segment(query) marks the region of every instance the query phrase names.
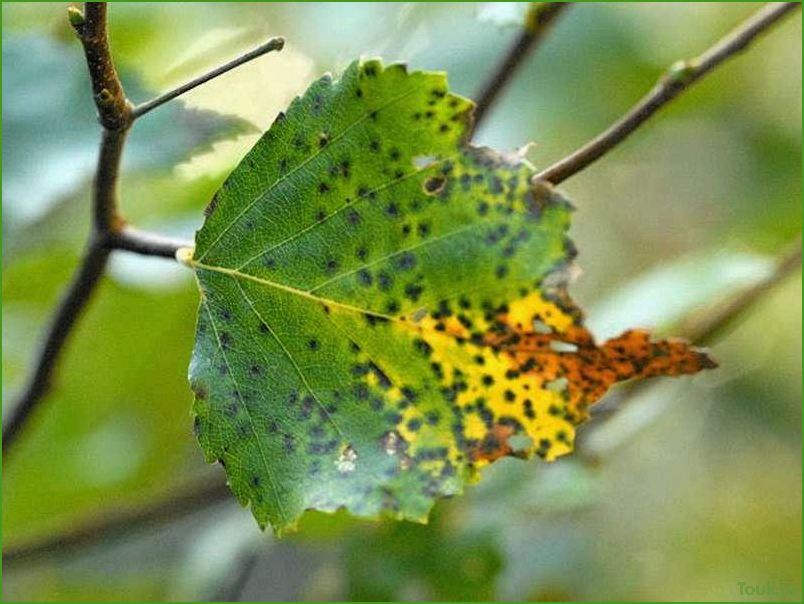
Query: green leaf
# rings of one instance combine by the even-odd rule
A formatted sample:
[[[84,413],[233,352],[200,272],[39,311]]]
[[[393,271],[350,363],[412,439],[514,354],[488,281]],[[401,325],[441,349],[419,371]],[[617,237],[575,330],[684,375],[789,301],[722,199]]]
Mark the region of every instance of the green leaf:
[[[293,526],[304,509],[334,510],[343,507],[360,516],[387,515],[424,522],[436,497],[458,494],[483,466],[504,455],[553,459],[571,450],[575,424],[587,418],[586,410],[615,380],[645,375],[691,373],[713,362],[679,342],[650,343],[646,333],[633,330],[597,348],[565,290],[574,249],[566,235],[571,207],[552,187],[531,184],[531,165],[467,143],[473,103],[448,91],[445,74],[415,72],[373,60],[353,63],[336,83],[327,75],[291,104],[227,179],[211,201],[191,259],[202,292],[196,341],[190,368],[197,434],[208,460],[225,464],[233,491],[263,525],[270,522],[277,531]]]

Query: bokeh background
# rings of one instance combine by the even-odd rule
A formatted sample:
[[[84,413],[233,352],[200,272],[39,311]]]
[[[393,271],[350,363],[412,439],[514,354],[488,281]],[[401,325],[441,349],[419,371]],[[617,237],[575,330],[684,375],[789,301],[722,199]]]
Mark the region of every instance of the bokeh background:
[[[492,599],[799,600],[801,596],[801,275],[796,270],[712,347],[723,367],[685,380],[660,379],[621,409],[581,429],[578,453],[552,464],[503,459],[464,497],[439,503],[429,526],[360,521],[310,512],[296,534],[279,540],[262,532],[233,498],[210,498],[169,522],[129,526],[67,550],[4,561],[3,596],[6,600],[384,599]],[[572,231],[584,273],[571,290],[600,338],[637,324],[667,333],[685,316],[764,278],[781,250],[801,233],[801,17],[798,13],[672,104],[602,161],[561,185],[578,207]],[[112,45],[123,80],[135,102],[167,89],[276,34],[287,37],[288,46],[215,81],[137,123],[127,155],[122,185],[123,213],[140,226],[189,239],[202,220],[202,209],[220,182],[278,112],[316,77],[365,54],[448,72],[453,89],[471,97],[516,35],[518,9],[509,5],[388,3],[114,4],[110,9]],[[206,465],[192,436],[186,375],[198,298],[189,272],[167,261],[118,255],[65,353],[55,388],[2,468],[2,538],[5,552],[180,492],[191,481],[223,482],[219,468]],[[89,184],[99,138],[83,60],[66,20],[65,4],[2,3],[3,261],[3,411],[21,384],[49,314],[76,265],[89,222]],[[506,152],[535,141],[527,157],[543,168],[609,124],[646,91],[669,63],[696,54],[760,6],[750,3],[583,3],[564,14],[543,47],[528,60],[475,138]]]

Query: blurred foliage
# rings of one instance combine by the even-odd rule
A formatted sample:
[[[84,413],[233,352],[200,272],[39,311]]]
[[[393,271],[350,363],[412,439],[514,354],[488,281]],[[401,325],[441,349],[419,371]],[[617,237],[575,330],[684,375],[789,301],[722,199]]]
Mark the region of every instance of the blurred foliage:
[[[502,558],[490,529],[475,534],[459,531],[436,515],[429,526],[400,523],[384,523],[381,527],[359,530],[347,545],[348,592],[344,595],[351,601],[422,600],[436,601],[491,600],[495,597],[495,579],[502,566]]]
[[[71,600],[197,599],[211,596],[242,558],[234,553],[256,549],[261,554],[242,597],[255,599],[402,598],[739,600],[738,582],[772,586],[771,600],[799,600],[801,587],[801,283],[798,275],[779,288],[713,349],[723,367],[686,383],[661,383],[603,425],[590,425],[579,434],[580,454],[550,465],[505,460],[464,497],[440,503],[430,526],[362,523],[341,515],[308,515],[297,534],[281,541],[246,531],[250,514],[232,501],[164,527],[106,541],[75,554],[5,565],[4,599]],[[600,330],[614,329],[625,311],[661,328],[689,309],[761,277],[773,255],[801,230],[801,16],[792,16],[748,51],[697,85],[606,158],[562,186],[578,206],[572,231],[584,273],[572,291]],[[452,89],[471,96],[517,32],[479,20],[480,4],[207,3],[194,5],[121,3],[110,7],[113,50],[136,101],[195,75],[272,34],[286,36],[289,46],[186,96],[183,105],[153,113],[136,128],[121,189],[125,214],[137,225],[184,237],[190,237],[213,190],[274,116],[320,72],[340,69],[358,55],[408,60],[414,68],[447,70]],[[207,469],[191,436],[186,372],[197,302],[188,274],[162,261],[119,256],[74,335],[49,399],[3,468],[3,540],[5,548],[99,516],[109,507],[147,501]],[[98,135],[82,61],[60,4],[3,3],[3,64],[4,70],[3,401],[20,386],[47,318],[77,261],[88,222],[88,181]],[[530,157],[538,167],[550,164],[616,118],[677,58],[697,53],[758,7],[750,3],[583,3],[565,14],[537,55],[529,59],[478,135],[479,142],[508,150],[536,141]],[[198,122],[186,109],[213,110],[255,125],[232,139],[231,119]],[[43,89],[65,91],[56,98],[29,88],[41,83],[23,65],[56,66]],[[6,60],[18,39],[42,51]],[[5,187],[27,181],[28,208]],[[40,117],[12,135],[8,129],[27,111]],[[213,141],[212,147],[190,159],[191,152]],[[333,35],[333,10],[338,14],[338,35]]]
[[[139,292],[108,279],[99,292],[98,298],[71,342],[52,396],[54,403],[4,469],[4,544],[19,538],[65,529],[65,523],[91,517],[107,506],[141,500],[142,493],[159,486],[163,492],[182,472],[193,468],[194,445],[190,435],[186,378],[186,354],[164,354],[164,345],[191,346],[196,298],[188,286],[169,292]],[[4,270],[4,340],[27,345],[3,346],[4,389],[20,382],[13,377],[25,371],[33,353],[31,338],[51,310],[61,287],[77,262],[74,250],[57,248],[48,253],[28,254],[24,261],[16,262]],[[59,470],[44,473],[36,468],[55,467]]]
[[[3,139],[13,153],[3,154],[3,206],[6,228],[44,216],[61,197],[72,192],[90,178],[95,165],[99,139],[94,104],[86,102],[88,78],[82,52],[75,44],[66,44],[39,36],[12,33],[3,37],[3,64],[14,66],[3,79],[3,96],[7,104],[3,114]],[[170,166],[183,159],[192,151],[201,152],[221,135],[233,135],[256,130],[253,125],[240,118],[222,116],[212,111],[186,108],[179,102],[170,105],[134,130],[128,145],[124,170],[144,170]],[[133,99],[149,98],[136,79],[122,71],[128,94]]]

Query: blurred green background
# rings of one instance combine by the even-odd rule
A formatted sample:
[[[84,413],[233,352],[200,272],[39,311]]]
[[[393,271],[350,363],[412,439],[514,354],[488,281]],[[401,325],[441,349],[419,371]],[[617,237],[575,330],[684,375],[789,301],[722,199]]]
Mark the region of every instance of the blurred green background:
[[[801,594],[801,277],[799,271],[764,298],[741,324],[712,346],[723,367],[686,380],[659,380],[621,411],[581,429],[577,454],[550,464],[503,459],[464,497],[439,503],[430,525],[361,522],[339,515],[307,514],[298,533],[280,541],[262,532],[234,499],[215,500],[168,524],[127,530],[66,552],[4,562],[4,600],[281,599],[433,600],[486,599],[800,600]],[[682,317],[765,277],[779,251],[801,232],[801,16],[796,13],[744,54],[704,80],[599,163],[561,185],[577,206],[572,232],[584,273],[571,290],[600,338],[636,324],[664,332]],[[453,89],[471,97],[518,32],[503,6],[463,3],[114,4],[110,9],[112,45],[125,86],[135,102],[169,88],[274,35],[286,36],[287,46],[219,79],[137,123],[127,153],[122,187],[123,213],[140,226],[189,239],[202,220],[202,209],[221,180],[284,106],[321,73],[338,71],[359,54],[406,61],[414,68],[447,70]],[[2,467],[2,548],[12,549],[179,491],[199,476],[219,485],[223,474],[205,464],[192,435],[186,378],[197,300],[190,272],[161,260],[118,255],[67,349],[52,394]],[[3,3],[3,399],[6,407],[25,376],[49,313],[77,263],[89,222],[88,191],[99,135],[80,49],[66,22],[65,4]],[[527,62],[476,136],[478,141],[508,152],[534,140],[529,159],[543,168],[609,124],[646,91],[669,63],[699,52],[760,6],[751,3],[583,3],[564,14],[544,46]],[[250,563],[253,569],[238,588],[238,571]]]

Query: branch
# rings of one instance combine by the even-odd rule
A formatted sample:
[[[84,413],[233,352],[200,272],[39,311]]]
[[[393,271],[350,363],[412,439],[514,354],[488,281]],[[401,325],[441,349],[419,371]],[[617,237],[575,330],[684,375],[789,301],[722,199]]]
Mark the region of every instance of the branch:
[[[3,565],[22,562],[52,554],[68,554],[103,539],[108,539],[129,534],[146,528],[162,526],[176,519],[223,501],[231,500],[231,492],[223,480],[207,476],[178,489],[178,494],[155,500],[139,507],[123,506],[111,511],[107,511],[86,523],[55,537],[47,537],[3,552]]]
[[[736,322],[744,317],[750,309],[772,289],[792,273],[801,268],[802,260],[802,240],[800,235],[778,259],[774,271],[764,279],[744,290],[735,296],[712,306],[703,313],[694,314],[681,322],[680,333],[696,344],[706,345],[721,338],[734,326]]]
[[[192,242],[174,240],[160,235],[147,232],[128,226],[124,226],[119,230],[111,234],[107,239],[107,246],[111,249],[123,250],[143,255],[175,259],[176,252],[180,249],[193,246]]]
[[[17,437],[30,415],[50,388],[52,375],[59,358],[60,353],[66,343],[71,332],[104,272],[110,251],[92,241],[88,246],[80,266],[50,323],[47,333],[39,351],[36,365],[18,399],[10,405],[9,420],[3,425],[2,440],[2,451],[4,458],[7,450]]]
[[[678,61],[661,77],[652,90],[622,117],[603,132],[568,156],[554,164],[535,176],[533,180],[542,180],[557,184],[585,169],[620,143],[665,105],[728,59],[745,50],[758,36],[776,23],[783,17],[801,6],[798,2],[768,3],[733,31],[696,58],[686,61]]]
[[[572,4],[564,2],[533,3],[527,14],[524,27],[504,58],[499,63],[488,79],[483,85],[476,96],[477,100],[474,116],[474,129],[476,130],[479,125],[513,77],[520,65],[543,40],[560,14]]]
[[[125,130],[130,126],[132,119],[131,113],[132,107],[126,97],[114,65],[109,46],[107,30],[107,4],[103,2],[85,2],[85,13],[74,7],[68,9],[70,21],[83,47],[90,76],[94,99],[99,115],[99,120],[104,129],[114,131]]]
[[[90,299],[105,269],[110,252],[105,243],[107,234],[117,226],[117,186],[119,167],[127,131],[131,124],[131,106],[126,97],[116,72],[109,48],[106,23],[106,3],[87,2],[84,14],[72,6],[69,12],[70,21],[84,48],[95,102],[101,124],[104,128],[92,197],[94,219],[85,254],[69,288],[53,318],[29,380],[11,410],[9,419],[3,426],[2,452],[4,457],[37,406],[50,389],[53,374],[60,355],[73,329]]]
[[[197,87],[219,76],[259,57],[271,51],[283,49],[285,40],[280,37],[275,37],[256,48],[233,60],[211,71],[149,101],[138,105],[133,110],[134,119],[138,118],[156,108]]]
[[[193,246],[129,227],[118,213],[118,185],[121,160],[127,134],[135,119],[181,94],[266,53],[283,47],[284,39],[273,38],[254,50],[174,90],[134,108],[127,98],[115,68],[109,45],[107,26],[107,3],[86,1],[83,12],[72,5],[68,9],[69,20],[83,46],[99,121],[103,130],[98,162],[92,190],[93,226],[82,261],[60,305],[56,310],[28,381],[11,408],[8,420],[3,424],[2,447],[3,459],[38,405],[49,391],[58,361],[72,331],[100,281],[112,251],[119,250],[172,259],[179,248]]]
[[[58,536],[45,538],[4,552],[3,563],[18,562],[45,555],[69,553],[111,536],[127,534],[147,526],[161,525],[230,497],[230,491],[224,484],[202,479],[175,494],[155,500],[139,508],[123,508],[106,513],[104,517]],[[779,283],[801,265],[802,250],[800,237],[779,259],[776,270],[764,280],[734,297],[734,302],[718,305],[696,320],[696,324],[708,326],[698,331],[694,328],[684,333],[696,344],[709,344],[724,334],[726,326],[731,325],[742,319]],[[617,406],[622,405],[633,396],[656,383],[649,379],[620,387],[607,401],[616,400],[615,406],[604,402],[605,410],[598,405],[594,417],[599,420],[611,415]]]

